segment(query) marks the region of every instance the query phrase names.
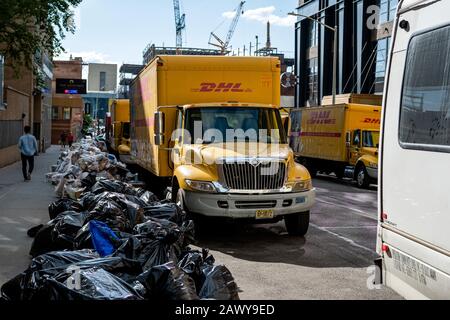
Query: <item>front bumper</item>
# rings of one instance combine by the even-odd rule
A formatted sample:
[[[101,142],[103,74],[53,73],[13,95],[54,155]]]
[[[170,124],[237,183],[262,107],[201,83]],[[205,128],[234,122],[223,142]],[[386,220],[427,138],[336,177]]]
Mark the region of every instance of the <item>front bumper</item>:
[[[242,218],[255,218],[256,210],[273,210],[274,218],[290,214],[305,212],[309,211],[315,203],[315,188],[310,191],[295,193],[259,194],[223,194],[219,193],[215,194],[204,193],[188,191],[184,191],[185,205],[190,212],[211,217],[220,217],[237,219]],[[229,207],[224,207],[225,203]]]
[[[376,168],[366,167],[367,172],[370,178],[377,180],[378,178],[378,169]]]

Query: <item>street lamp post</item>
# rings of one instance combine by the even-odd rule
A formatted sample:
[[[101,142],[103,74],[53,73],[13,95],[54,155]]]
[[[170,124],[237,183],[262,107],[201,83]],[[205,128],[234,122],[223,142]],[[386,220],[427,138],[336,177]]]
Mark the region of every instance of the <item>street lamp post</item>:
[[[332,93],[332,97],[333,95],[332,101],[333,105],[336,104],[336,100],[337,74],[337,49],[338,31],[338,27],[336,24],[334,28],[325,24],[318,20],[308,16],[292,12],[291,11],[288,15],[307,18],[308,19],[314,22],[318,23],[328,29],[334,32],[334,36],[333,63],[333,72]]]

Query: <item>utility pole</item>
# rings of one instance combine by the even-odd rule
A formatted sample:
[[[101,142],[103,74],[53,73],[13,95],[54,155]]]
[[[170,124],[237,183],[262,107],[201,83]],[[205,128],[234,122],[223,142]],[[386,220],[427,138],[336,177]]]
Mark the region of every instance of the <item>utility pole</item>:
[[[252,56],[252,51],[253,45],[252,47],[252,42],[250,42],[249,49],[249,55]]]
[[[256,44],[255,51],[255,55],[257,55],[257,51],[259,50],[259,38],[257,34],[256,37]]]
[[[243,56],[246,56],[246,47],[244,44],[243,51]]]

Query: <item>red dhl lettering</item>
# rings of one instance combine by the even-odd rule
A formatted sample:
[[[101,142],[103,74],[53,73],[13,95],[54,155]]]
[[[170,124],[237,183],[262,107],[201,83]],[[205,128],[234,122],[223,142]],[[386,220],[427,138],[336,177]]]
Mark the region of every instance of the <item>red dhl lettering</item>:
[[[380,119],[372,118],[365,118],[363,121],[363,123],[377,124],[381,124],[381,120]]]
[[[309,120],[307,120],[307,124],[311,125],[320,124],[336,124],[336,120],[335,118],[331,118],[331,111],[316,111],[311,113],[311,116]]]
[[[223,92],[234,92],[239,93],[244,92],[244,89],[242,89],[242,83],[228,83],[224,82],[220,83],[206,83],[206,82],[200,84],[200,88],[198,89],[192,89],[193,92],[218,92],[216,93]],[[247,90],[247,92],[251,91],[252,90]]]

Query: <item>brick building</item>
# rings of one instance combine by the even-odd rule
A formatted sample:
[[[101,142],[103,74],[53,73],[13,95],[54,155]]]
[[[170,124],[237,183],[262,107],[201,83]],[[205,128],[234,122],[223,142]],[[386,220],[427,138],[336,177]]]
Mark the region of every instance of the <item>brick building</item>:
[[[53,66],[49,58],[45,53],[38,52],[34,55],[32,64],[36,70],[36,74],[30,69],[22,67],[16,74],[12,68],[7,66],[9,61],[4,56],[0,55],[0,168],[20,160],[20,153],[17,146],[18,140],[23,133],[24,126],[29,125],[38,142],[40,152],[44,152],[50,145],[51,117],[51,83]]]
[[[58,144],[62,132],[72,132],[75,137],[80,137],[83,120],[84,106],[82,98],[80,94],[56,94],[56,79],[82,79],[82,73],[83,63],[82,58],[75,58],[67,61],[54,61],[53,91],[52,118],[52,131],[51,138],[52,144]]]

